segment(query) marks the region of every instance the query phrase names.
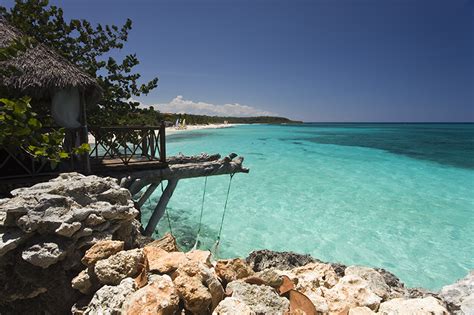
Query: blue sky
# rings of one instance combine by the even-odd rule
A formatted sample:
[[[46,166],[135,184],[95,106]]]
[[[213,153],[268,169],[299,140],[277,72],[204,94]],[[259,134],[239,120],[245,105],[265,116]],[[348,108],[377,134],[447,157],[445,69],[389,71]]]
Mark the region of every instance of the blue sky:
[[[163,110],[182,110],[205,113],[250,115],[272,113],[307,121],[474,121],[474,2],[469,0],[346,0],[284,1],[258,0],[254,1],[206,0],[202,1],[102,0],[50,1],[63,7],[67,18],[84,18],[93,22],[120,24],[130,17],[134,23],[125,52],[136,52],[141,62],[137,69],[146,80],[158,75],[160,80],[158,88],[148,95],[139,99],[144,105],[158,104],[157,108]]]

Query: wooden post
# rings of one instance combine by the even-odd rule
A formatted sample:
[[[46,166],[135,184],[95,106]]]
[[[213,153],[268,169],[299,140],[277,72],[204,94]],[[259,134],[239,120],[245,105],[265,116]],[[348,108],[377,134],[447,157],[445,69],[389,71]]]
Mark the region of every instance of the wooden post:
[[[160,160],[162,163],[166,163],[166,147],[165,128],[165,122],[163,121],[162,120],[159,132],[160,146]]]
[[[81,143],[80,144],[84,143],[88,143],[88,130],[87,126],[86,105],[84,91],[80,91],[80,101],[82,112],[82,116],[80,120],[81,126],[82,127],[80,131],[81,134],[79,138]],[[86,175],[91,173],[91,168],[90,161],[89,152],[85,152],[87,153],[82,154],[81,159],[82,161],[83,171]]]
[[[156,189],[159,186],[160,182],[158,182],[150,185],[145,192],[140,198],[138,201],[138,206],[141,208],[146,201]]]
[[[165,212],[168,203],[177,185],[178,181],[177,179],[170,179],[168,183],[152,215],[149,220],[144,232],[145,236],[151,236],[153,233],[159,221],[162,217]]]

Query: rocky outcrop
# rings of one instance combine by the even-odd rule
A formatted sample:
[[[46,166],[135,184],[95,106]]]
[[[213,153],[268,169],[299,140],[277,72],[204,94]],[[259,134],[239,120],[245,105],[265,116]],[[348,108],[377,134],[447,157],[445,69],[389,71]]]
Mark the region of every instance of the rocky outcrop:
[[[390,314],[408,314],[431,315],[445,315],[449,314],[447,310],[442,305],[439,300],[438,300],[433,297],[422,298],[408,299],[398,298],[385,302],[380,305],[379,314],[389,315]]]
[[[179,297],[172,281],[170,277],[166,275],[162,276],[154,275],[150,279],[149,284],[135,292],[126,298],[122,311],[122,314],[133,315],[152,315],[156,314],[171,315],[177,313],[179,306]]]
[[[291,252],[278,252],[267,250],[258,250],[250,253],[246,260],[253,270],[257,272],[266,269],[273,268],[281,270],[288,270],[296,267],[303,266],[311,262],[318,261],[312,257],[308,255],[304,255]]]
[[[438,296],[446,303],[449,310],[450,311],[455,314],[474,314],[474,271],[472,271],[464,278],[459,280],[455,283],[451,285],[448,285],[442,288]]]
[[[279,296],[271,287],[264,285],[257,285],[249,284],[240,280],[231,282],[227,286],[226,291],[228,291],[234,299],[242,302],[246,307],[244,307],[257,314],[283,314],[289,310],[290,303],[288,299]],[[224,305],[219,308],[222,309]]]
[[[235,258],[237,259],[221,260],[217,261],[215,269],[218,276],[226,283],[251,276],[254,272],[246,262],[239,258]]]
[[[135,208],[128,190],[120,188],[115,179],[81,175],[76,173],[61,174],[58,178],[26,188],[17,189],[11,192],[13,197],[0,200],[0,280],[0,313],[34,313],[38,310],[55,314],[68,312],[80,296],[80,292],[90,292],[97,289],[89,272],[84,271],[74,283],[76,290],[71,287],[71,280],[85,267],[80,263],[85,251],[98,242],[116,240],[117,247],[109,245],[100,249],[96,248],[83,258],[86,265],[92,265],[100,258],[114,254],[125,248],[135,248],[141,239],[139,230],[140,224],[135,218],[139,212]],[[119,284],[123,277],[113,283]],[[26,298],[28,303],[22,303]]]

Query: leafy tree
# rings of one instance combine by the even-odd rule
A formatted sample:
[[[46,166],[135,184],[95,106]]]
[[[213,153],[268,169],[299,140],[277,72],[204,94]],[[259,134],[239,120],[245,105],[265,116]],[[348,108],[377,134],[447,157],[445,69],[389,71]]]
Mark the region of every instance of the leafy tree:
[[[21,149],[36,158],[44,158],[53,163],[53,168],[56,163],[63,159],[69,158],[71,153],[79,154],[87,152],[91,149],[88,144],[84,144],[70,152],[64,151],[63,142],[65,133],[63,129],[46,131],[43,131],[41,122],[37,119],[37,115],[32,109],[30,103],[30,98],[24,97],[20,99],[12,100],[4,98],[0,99],[0,147],[12,152]]]
[[[143,84],[139,84],[140,74],[133,71],[135,66],[139,64],[139,60],[135,54],[126,55],[121,62],[110,56],[111,51],[122,49],[132,27],[132,22],[129,18],[121,27],[114,25],[104,25],[98,24],[94,26],[88,21],[75,19],[68,21],[64,20],[62,8],[49,4],[49,0],[16,0],[14,6],[10,9],[0,6],[0,13],[13,25],[26,34],[54,49],[66,58],[97,79],[104,92],[101,100],[98,105],[88,108],[88,119],[90,125],[107,125],[123,123],[123,117],[132,112],[140,113],[137,102],[129,101],[129,99],[148,93],[157,86],[158,78],[153,79]]]

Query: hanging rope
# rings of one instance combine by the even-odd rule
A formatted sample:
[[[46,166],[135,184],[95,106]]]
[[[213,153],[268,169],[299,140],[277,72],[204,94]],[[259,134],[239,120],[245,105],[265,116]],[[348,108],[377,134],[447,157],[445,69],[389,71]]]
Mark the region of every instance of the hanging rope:
[[[168,208],[166,206],[165,211],[167,218],[168,223],[170,232],[172,236],[174,236],[171,225],[170,217],[168,212]],[[162,180],[161,182],[161,186],[162,194],[164,193],[163,182]]]
[[[199,240],[202,223],[203,213],[205,200],[205,196],[207,187],[207,177],[206,175],[205,179],[203,192],[202,199],[201,207],[200,216],[197,234],[196,235],[196,239],[195,243],[193,247],[193,250],[198,248],[196,247],[198,247],[200,243]]]
[[[223,225],[226,212],[227,208],[228,200],[229,198],[232,181],[234,174],[231,174],[228,186],[227,193],[222,216],[221,221],[219,232],[215,243],[213,247],[213,250],[211,250],[214,254],[215,257],[218,257],[218,252],[220,241]]]

